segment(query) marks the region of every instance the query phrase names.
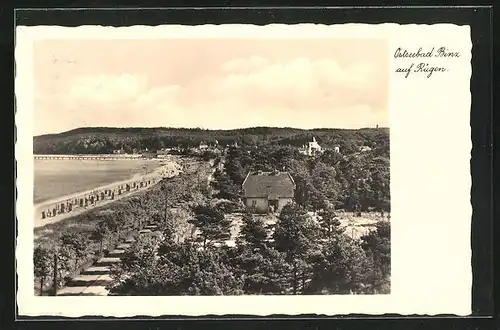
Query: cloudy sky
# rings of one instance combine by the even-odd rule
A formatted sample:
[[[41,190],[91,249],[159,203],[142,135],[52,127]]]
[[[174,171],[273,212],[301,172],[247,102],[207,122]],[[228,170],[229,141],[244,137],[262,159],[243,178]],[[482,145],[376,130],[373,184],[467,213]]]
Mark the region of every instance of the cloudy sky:
[[[311,39],[195,39],[61,40],[44,40],[35,42],[35,135],[60,132],[87,126],[136,127],[175,127],[228,128],[260,126],[311,128],[327,127],[336,128],[354,128],[376,126],[388,126],[388,53],[386,40]]]

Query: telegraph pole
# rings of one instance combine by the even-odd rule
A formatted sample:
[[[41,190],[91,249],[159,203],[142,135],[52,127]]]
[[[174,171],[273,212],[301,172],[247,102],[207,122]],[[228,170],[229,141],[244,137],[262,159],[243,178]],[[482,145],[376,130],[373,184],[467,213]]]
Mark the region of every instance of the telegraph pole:
[[[167,193],[168,192],[164,191],[165,199],[165,229],[169,230],[168,221],[168,208]]]
[[[57,295],[58,287],[58,252],[57,249],[54,254],[54,258],[53,262],[54,262],[53,268],[54,273],[53,274],[53,296],[55,296]]]

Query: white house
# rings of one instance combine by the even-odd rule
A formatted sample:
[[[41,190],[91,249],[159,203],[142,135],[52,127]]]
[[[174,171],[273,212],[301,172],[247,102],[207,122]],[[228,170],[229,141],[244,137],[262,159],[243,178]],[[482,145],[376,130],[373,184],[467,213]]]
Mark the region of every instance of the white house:
[[[206,142],[202,141],[199,146],[199,147],[200,150],[204,150],[208,149],[209,146],[208,145]]]
[[[171,148],[163,148],[157,151],[157,158],[167,158],[170,152]]]
[[[321,154],[323,151],[322,147],[319,145],[314,136],[312,139],[312,141],[310,141],[302,147],[299,151],[304,154],[310,156]]]
[[[274,171],[272,172],[265,172],[259,171],[255,173],[248,173],[242,185],[243,195],[244,202],[247,208],[252,209],[259,213],[276,212],[280,212],[283,206],[294,201],[294,193],[296,186],[292,176],[287,172]]]

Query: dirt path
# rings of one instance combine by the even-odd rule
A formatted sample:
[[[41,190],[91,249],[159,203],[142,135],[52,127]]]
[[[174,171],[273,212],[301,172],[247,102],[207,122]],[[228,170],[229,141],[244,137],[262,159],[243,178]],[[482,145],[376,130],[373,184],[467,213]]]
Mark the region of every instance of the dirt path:
[[[135,241],[134,234],[131,234],[112,250],[90,267],[81,272],[80,274],[75,276],[62,288],[57,291],[57,296],[105,296],[109,295],[108,286],[113,283],[113,278],[111,276],[111,268],[115,265],[119,264],[123,255]],[[155,225],[150,225],[143,228],[152,232],[157,231],[158,227]],[[142,234],[140,230],[138,234]]]
[[[70,280],[65,287],[61,288],[57,293],[58,296],[107,296],[109,292],[106,286],[113,282],[111,275],[111,267],[115,264],[120,263],[122,254],[129,248],[131,243],[133,243],[133,239],[129,238],[122,243],[118,245],[104,257],[100,258],[96,263],[79,274]]]

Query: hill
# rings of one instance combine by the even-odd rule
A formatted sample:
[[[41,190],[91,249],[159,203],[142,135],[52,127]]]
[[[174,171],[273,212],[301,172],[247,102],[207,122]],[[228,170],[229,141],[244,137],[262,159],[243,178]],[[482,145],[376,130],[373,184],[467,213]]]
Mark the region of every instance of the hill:
[[[372,147],[389,147],[389,128],[337,129],[301,129],[285,127],[281,128],[275,127],[258,127],[224,130],[213,130],[194,128],[168,128],[164,127],[150,128],[121,128],[99,127],[80,128],[57,134],[40,135],[33,138],[34,154],[104,154],[111,153],[117,149],[122,149],[128,153],[145,149],[156,150],[166,147],[180,147],[196,146],[202,141],[210,142],[216,140],[223,146],[235,142],[245,145],[258,145],[264,143],[299,146],[310,140],[314,135],[319,143],[327,147],[338,145],[344,150],[353,150],[356,146],[365,145]]]

